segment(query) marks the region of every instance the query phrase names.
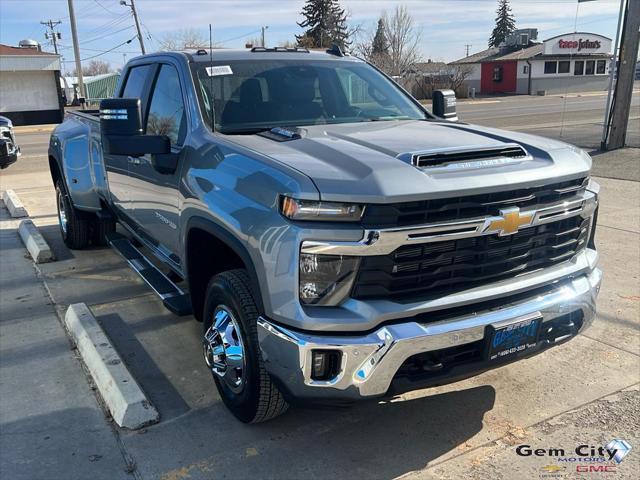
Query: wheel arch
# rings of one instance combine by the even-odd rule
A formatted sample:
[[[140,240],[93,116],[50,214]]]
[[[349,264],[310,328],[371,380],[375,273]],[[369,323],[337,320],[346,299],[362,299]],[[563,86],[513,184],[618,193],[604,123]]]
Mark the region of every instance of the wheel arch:
[[[245,269],[249,277],[254,293],[255,300],[261,311],[265,311],[259,281],[254,263],[247,249],[240,240],[227,229],[214,221],[200,217],[191,217],[187,224],[184,245],[185,263],[185,273],[189,284],[194,316],[201,322],[204,306],[204,298],[209,280],[213,276],[224,271],[240,268]]]

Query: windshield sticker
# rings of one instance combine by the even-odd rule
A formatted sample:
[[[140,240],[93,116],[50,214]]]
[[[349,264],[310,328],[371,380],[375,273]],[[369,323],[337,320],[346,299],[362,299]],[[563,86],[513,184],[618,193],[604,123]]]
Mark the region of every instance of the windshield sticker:
[[[231,67],[227,65],[223,65],[225,66],[211,66],[206,68],[206,70],[209,76],[211,76],[232,75],[233,73]]]

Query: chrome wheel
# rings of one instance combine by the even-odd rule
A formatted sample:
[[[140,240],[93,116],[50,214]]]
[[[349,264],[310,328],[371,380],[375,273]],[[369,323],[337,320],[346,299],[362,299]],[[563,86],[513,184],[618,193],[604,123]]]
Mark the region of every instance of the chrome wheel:
[[[64,199],[62,193],[58,193],[58,214],[60,227],[64,235],[67,235],[68,223],[67,216],[65,210],[64,203]]]
[[[239,325],[229,308],[220,304],[215,310],[213,323],[204,336],[204,356],[206,364],[217,377],[230,389],[236,393],[240,392],[244,386],[245,356],[243,343]]]

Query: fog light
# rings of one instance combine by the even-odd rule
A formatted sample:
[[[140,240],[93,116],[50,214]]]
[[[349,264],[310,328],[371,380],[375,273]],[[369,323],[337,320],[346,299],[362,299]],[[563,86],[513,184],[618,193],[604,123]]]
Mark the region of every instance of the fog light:
[[[342,355],[340,351],[334,350],[312,350],[312,364],[311,379],[316,380],[325,381],[334,378],[339,374]]]

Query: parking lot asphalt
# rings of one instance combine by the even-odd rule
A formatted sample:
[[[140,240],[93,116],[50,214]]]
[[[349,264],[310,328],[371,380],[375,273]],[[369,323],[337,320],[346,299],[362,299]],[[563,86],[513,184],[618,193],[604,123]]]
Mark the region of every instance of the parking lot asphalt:
[[[615,153],[599,159],[599,176],[602,192],[597,239],[604,276],[597,319],[588,331],[568,343],[537,356],[452,385],[407,393],[399,397],[337,410],[294,409],[272,422],[251,426],[239,423],[224,409],[201,357],[201,325],[190,317],[174,317],[124,262],[109,249],[67,250],[58,232],[53,190],[45,154],[48,135],[40,132],[19,136],[24,155],[17,164],[0,174],[0,189],[14,188],[55,253],[58,261],[33,268],[16,234],[17,222],[8,218],[5,209],[0,217],[0,358],[0,471],[9,478],[157,478],[169,480],[191,478],[428,478],[539,478],[549,473],[544,468],[549,465],[564,467],[558,474],[567,478],[584,478],[575,465],[548,457],[520,457],[514,452],[517,445],[528,444],[536,448],[562,447],[569,451],[579,444],[600,445],[614,438],[623,438],[636,448],[618,467],[615,478],[635,478],[640,465],[640,393],[640,182],[626,180],[625,169],[638,168],[639,150],[623,151],[631,160],[620,161]],[[160,423],[136,432],[115,428],[106,416],[58,320],[70,303],[87,302],[131,371],[161,414]],[[607,172],[608,159],[620,167]]]

